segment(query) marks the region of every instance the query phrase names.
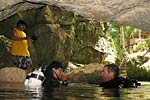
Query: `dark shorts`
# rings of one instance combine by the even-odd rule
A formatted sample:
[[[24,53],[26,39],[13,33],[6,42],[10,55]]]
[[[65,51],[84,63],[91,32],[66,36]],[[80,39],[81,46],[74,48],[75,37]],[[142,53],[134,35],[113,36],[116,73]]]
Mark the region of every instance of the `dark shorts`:
[[[30,57],[31,56],[13,56],[14,61],[16,66],[23,69],[28,69],[26,68],[32,67],[32,61]]]

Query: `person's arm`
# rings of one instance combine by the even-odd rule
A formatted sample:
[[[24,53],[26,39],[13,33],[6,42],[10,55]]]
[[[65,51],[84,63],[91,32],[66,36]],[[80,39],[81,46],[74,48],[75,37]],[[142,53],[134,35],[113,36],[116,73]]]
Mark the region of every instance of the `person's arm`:
[[[18,41],[27,40],[29,38],[27,37],[17,37],[16,32],[14,29],[10,32],[12,33],[11,36],[12,40]]]

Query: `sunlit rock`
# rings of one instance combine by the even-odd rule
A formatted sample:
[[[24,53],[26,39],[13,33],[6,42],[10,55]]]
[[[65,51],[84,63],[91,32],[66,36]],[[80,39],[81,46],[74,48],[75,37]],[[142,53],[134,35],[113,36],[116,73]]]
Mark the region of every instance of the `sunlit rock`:
[[[112,46],[111,45],[110,41],[109,41],[106,39],[102,37],[103,38],[100,38],[95,46],[96,47],[94,48],[100,52],[106,53],[104,54],[106,55],[104,61],[104,62],[115,63],[116,59],[116,55]]]
[[[87,83],[91,83],[95,84],[100,82],[100,80],[101,80],[99,75],[101,70],[102,70],[102,69],[104,65],[103,64],[95,63],[90,63],[90,64],[83,66],[85,67],[80,67],[66,74],[69,76],[69,81],[71,82],[75,82],[76,83],[77,82],[82,83],[86,82]]]
[[[149,71],[150,69],[150,60],[148,60],[148,61],[143,64],[142,64],[141,68],[144,68]]]
[[[7,67],[0,69],[0,82],[2,82],[7,83],[5,82],[14,83],[23,83],[25,79],[26,75],[26,71],[16,67]]]
[[[145,51],[141,51],[130,54],[126,53],[128,61],[135,62],[137,63],[136,66],[143,69],[146,69],[147,71],[150,70],[150,54],[148,50],[143,50]]]
[[[149,57],[150,55],[148,52],[147,54],[147,50],[143,50],[145,51],[141,51],[130,54],[128,54],[126,55],[130,58],[135,58],[135,60],[138,56],[142,56]]]
[[[69,60],[68,65],[65,71],[65,72],[69,72],[79,67],[77,66],[71,62]]]

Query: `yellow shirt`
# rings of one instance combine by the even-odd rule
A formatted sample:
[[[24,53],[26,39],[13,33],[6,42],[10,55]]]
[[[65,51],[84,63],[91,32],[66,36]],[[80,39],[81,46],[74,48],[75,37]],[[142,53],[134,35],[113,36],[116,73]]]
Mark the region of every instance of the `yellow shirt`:
[[[15,41],[17,40],[12,40],[11,53],[12,55],[23,56],[30,56],[30,54],[28,48],[28,44],[27,40]],[[22,31],[18,30],[20,29],[15,28],[14,29],[16,32],[16,36],[19,37],[23,37],[21,38],[26,37],[26,34]]]

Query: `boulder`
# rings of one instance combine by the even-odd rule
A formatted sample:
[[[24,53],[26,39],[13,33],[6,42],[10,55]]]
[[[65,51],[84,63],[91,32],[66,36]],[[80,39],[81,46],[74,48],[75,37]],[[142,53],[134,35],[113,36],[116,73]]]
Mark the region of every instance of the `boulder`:
[[[6,67],[1,69],[0,70],[0,83],[8,83],[6,82],[11,83],[23,83],[26,77],[26,71],[22,69],[15,67]]]
[[[78,52],[74,53],[72,57],[71,56],[71,61],[74,62],[81,63],[82,64],[97,63],[101,63],[102,62],[104,57],[104,53],[102,52],[97,51],[97,50],[90,46],[86,46],[88,47],[85,47],[79,50]]]
[[[80,67],[76,69],[75,69],[72,71],[67,73],[67,74],[69,78],[69,80],[72,84],[72,82],[75,83],[84,83],[85,82],[91,84],[96,84],[100,83],[101,78],[100,77],[99,75],[104,65],[103,64],[95,63],[90,63],[90,64],[83,66],[85,67]]]

